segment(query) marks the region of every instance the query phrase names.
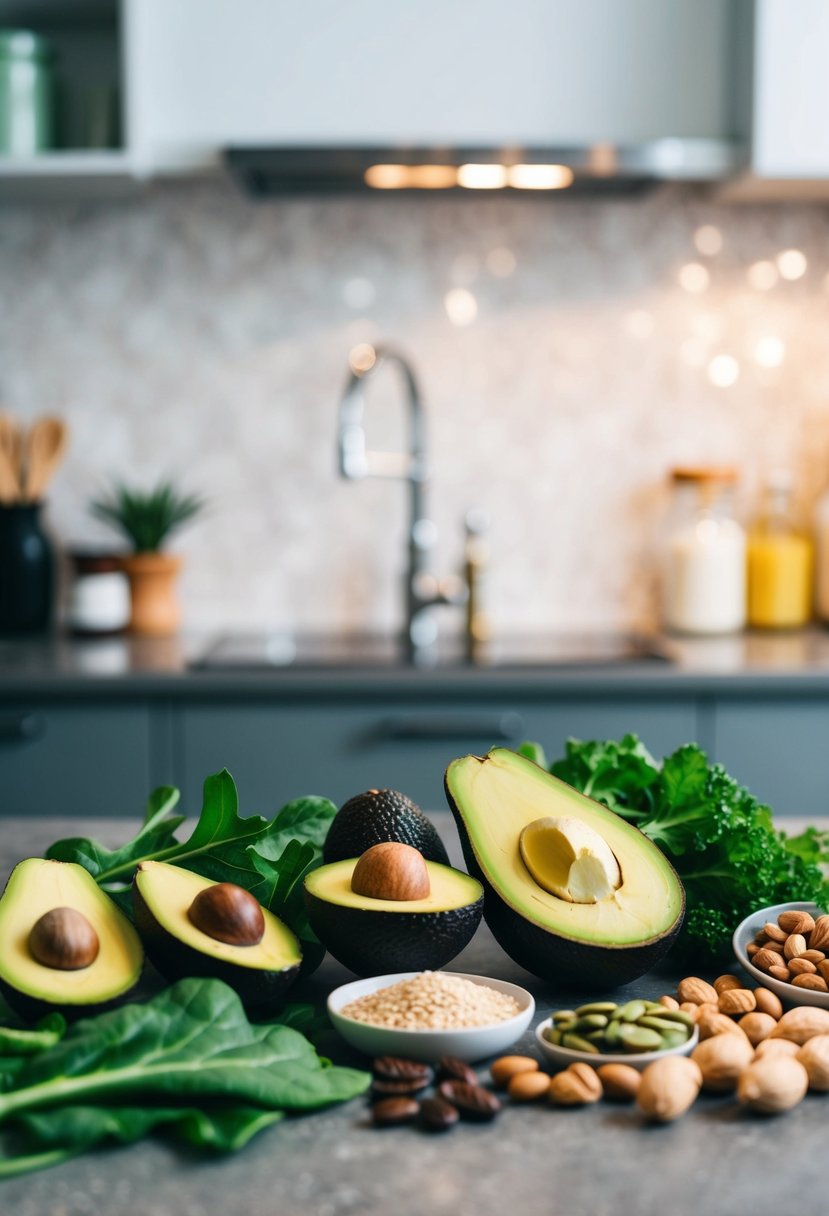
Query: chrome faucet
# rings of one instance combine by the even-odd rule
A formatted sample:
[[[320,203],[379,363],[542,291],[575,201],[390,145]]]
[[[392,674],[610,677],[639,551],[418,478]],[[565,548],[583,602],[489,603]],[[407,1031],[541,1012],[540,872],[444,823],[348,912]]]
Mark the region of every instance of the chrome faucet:
[[[425,504],[428,470],[425,447],[425,417],[418,385],[411,366],[399,352],[391,348],[366,345],[355,347],[350,356],[350,373],[339,407],[338,440],[340,474],[348,479],[358,480],[368,477],[404,480],[410,484],[410,519],[408,533],[408,561],[405,579],[405,625],[403,645],[406,658],[415,665],[432,665],[437,659],[437,626],[433,611],[436,606],[450,604],[461,606],[467,602],[468,590],[463,580],[457,577],[439,580],[430,570],[430,556],[437,534],[435,523],[427,516]],[[409,443],[407,452],[367,451],[363,420],[365,401],[364,384],[385,362],[396,365],[402,376],[409,411]]]

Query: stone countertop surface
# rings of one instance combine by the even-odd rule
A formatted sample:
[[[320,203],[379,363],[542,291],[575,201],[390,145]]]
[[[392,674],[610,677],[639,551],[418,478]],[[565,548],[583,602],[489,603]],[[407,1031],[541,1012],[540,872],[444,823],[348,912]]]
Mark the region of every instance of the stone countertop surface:
[[[732,1098],[703,1096],[685,1117],[667,1126],[646,1126],[631,1107],[607,1104],[562,1111],[546,1105],[508,1106],[492,1125],[461,1124],[441,1137],[405,1127],[380,1131],[369,1127],[365,1099],[309,1116],[289,1119],[262,1133],[236,1156],[204,1160],[156,1139],[127,1148],[97,1150],[57,1168],[0,1183],[0,1210],[20,1216],[117,1216],[126,1212],[152,1216],[502,1216],[505,1211],[531,1216],[705,1216],[826,1216],[825,1132],[828,1097],[810,1094],[797,1109],[781,1117],[764,1119],[741,1114]],[[60,835],[90,832],[111,845],[125,839],[132,824],[102,819],[83,823],[44,818],[4,821],[0,841],[0,881],[20,857],[37,854]],[[512,963],[484,927],[449,969],[506,979],[527,986],[537,998],[537,1023],[553,1008],[570,1007],[589,995],[536,980]],[[353,977],[329,958],[296,995],[321,1002],[333,987]],[[674,988],[677,974],[651,974],[613,995],[655,997]],[[434,816],[457,861],[458,843],[450,835],[448,815]],[[531,1030],[515,1049],[536,1054]],[[344,1050],[339,1062],[359,1062]]]
[[[348,638],[311,638],[312,660],[302,656],[302,639],[279,633],[272,661],[205,666],[203,660],[217,642],[216,636],[186,634],[164,639],[125,636],[84,640],[62,636],[0,640],[0,698],[62,697],[163,697],[171,699],[370,696],[376,695],[427,696],[448,693],[474,698],[483,693],[533,697],[577,695],[680,696],[718,692],[726,695],[791,693],[819,697],[829,692],[829,632],[816,627],[792,633],[770,634],[753,633],[705,639],[645,638],[655,656],[609,660],[602,656],[623,638],[595,635],[590,661],[561,661],[568,652],[568,636],[506,639],[490,659],[471,666],[448,655],[445,662],[423,669],[395,661],[388,638],[379,655],[357,645],[350,654]],[[241,653],[263,654],[268,638],[239,636]],[[290,658],[293,641],[300,643],[295,658]],[[580,638],[574,645],[583,654]]]

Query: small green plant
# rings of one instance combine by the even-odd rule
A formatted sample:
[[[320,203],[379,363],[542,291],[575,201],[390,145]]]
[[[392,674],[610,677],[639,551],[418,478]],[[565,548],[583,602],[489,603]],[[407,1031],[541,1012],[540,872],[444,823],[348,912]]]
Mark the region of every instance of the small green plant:
[[[116,483],[107,498],[93,500],[89,506],[92,514],[110,524],[127,537],[136,552],[155,552],[160,550],[169,535],[202,510],[205,501],[198,496],[180,494],[170,481],[162,481],[151,491],[131,490],[123,483]]]

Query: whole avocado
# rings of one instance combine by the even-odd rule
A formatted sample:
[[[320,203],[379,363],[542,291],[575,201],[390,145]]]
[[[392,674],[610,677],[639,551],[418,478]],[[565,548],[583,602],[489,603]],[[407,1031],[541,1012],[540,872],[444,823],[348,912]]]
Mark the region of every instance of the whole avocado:
[[[360,856],[373,845],[389,841],[405,843],[417,849],[426,860],[449,866],[447,852],[434,826],[415,803],[403,793],[389,789],[371,789],[349,799],[340,809],[332,823],[323,846],[323,860],[327,864]]]

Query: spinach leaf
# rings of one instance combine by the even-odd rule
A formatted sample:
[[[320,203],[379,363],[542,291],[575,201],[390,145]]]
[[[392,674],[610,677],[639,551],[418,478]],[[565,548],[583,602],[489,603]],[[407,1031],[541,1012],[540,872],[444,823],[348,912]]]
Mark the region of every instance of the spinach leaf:
[[[52,1012],[41,1019],[33,1029],[26,1029],[0,1026],[0,1057],[32,1054],[54,1046],[65,1035],[67,1024],[65,1019],[60,1013]]]

